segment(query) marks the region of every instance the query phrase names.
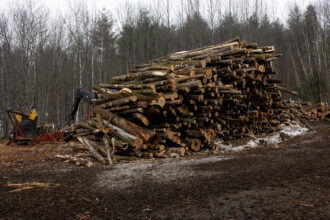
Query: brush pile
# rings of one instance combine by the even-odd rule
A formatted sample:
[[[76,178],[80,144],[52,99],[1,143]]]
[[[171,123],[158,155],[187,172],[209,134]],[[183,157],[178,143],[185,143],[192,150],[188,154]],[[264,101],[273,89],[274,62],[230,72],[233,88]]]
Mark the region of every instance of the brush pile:
[[[75,136],[83,145],[77,145],[77,149],[85,149],[99,161],[112,164],[116,161],[134,157],[161,158],[182,156],[199,151],[203,148],[213,148],[213,138],[221,138],[227,141],[251,134],[265,135],[271,132],[277,131],[282,123],[288,123],[295,117],[290,108],[282,99],[282,91],[296,95],[296,91],[291,91],[279,86],[280,80],[273,79],[276,73],[273,63],[282,54],[274,54],[274,46],[258,47],[257,43],[249,43],[241,41],[238,37],[224,43],[197,49],[175,53],[158,59],[152,60],[147,64],[135,65],[133,69],[126,74],[112,77],[109,82],[92,87],[98,98],[94,101],[93,116],[87,122],[74,125]]]

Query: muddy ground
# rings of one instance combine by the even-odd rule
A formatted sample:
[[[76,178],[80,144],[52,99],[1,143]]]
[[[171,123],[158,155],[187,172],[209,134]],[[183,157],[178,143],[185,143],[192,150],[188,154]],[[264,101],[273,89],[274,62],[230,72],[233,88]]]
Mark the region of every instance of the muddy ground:
[[[71,151],[62,145],[56,144],[29,146],[14,146],[6,147],[4,143],[0,144],[0,219],[173,219],[330,219],[330,122],[311,123],[315,132],[291,139],[277,145],[271,145],[235,153],[220,153],[209,155],[199,155],[182,159],[171,159],[125,163],[118,164],[112,169],[101,166],[94,166],[90,168],[81,167],[53,158],[57,154],[66,154]]]

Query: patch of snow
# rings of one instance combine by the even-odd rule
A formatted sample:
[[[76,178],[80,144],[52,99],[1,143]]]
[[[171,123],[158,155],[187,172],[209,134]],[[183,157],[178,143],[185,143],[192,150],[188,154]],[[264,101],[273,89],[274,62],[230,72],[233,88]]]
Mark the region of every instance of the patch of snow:
[[[291,138],[302,135],[308,131],[308,129],[299,125],[295,123],[290,126],[282,125],[282,130],[278,132],[275,132],[270,134],[265,137],[256,137],[252,135],[253,140],[249,140],[246,144],[239,146],[225,145],[223,140],[221,139],[216,140],[215,143],[219,148],[219,150],[223,150],[227,151],[236,152],[241,151],[245,149],[254,148],[261,146],[263,145],[261,144],[267,144],[267,145],[271,144],[275,145],[282,142],[283,141],[280,135],[281,133],[286,135],[290,137]]]
[[[250,140],[246,145],[252,148],[254,148],[258,146],[259,142],[252,140]]]
[[[147,179],[152,183],[167,182],[176,181],[180,179],[195,176],[203,176],[207,178],[211,177],[216,172],[222,172],[220,171],[213,171],[203,172],[203,170],[194,169],[195,165],[232,159],[234,157],[215,154],[208,157],[194,158],[184,158],[177,159],[171,158],[153,161],[151,160],[139,161],[127,163],[120,163],[113,167],[112,169],[106,170],[98,174],[97,179],[95,183],[98,189],[113,190],[117,190],[124,189],[128,190],[137,182],[141,182],[141,183]],[[283,125],[283,131],[272,133],[264,137],[259,137],[251,136],[251,139],[246,144],[239,146],[226,145],[222,139],[215,140],[215,144],[218,146],[218,150],[237,152],[247,149],[260,147],[264,144],[272,144],[276,145],[282,141],[280,133],[284,133],[292,137],[305,133],[307,129],[294,124],[292,127]]]
[[[221,139],[217,139],[215,142],[215,143],[219,148],[220,149],[227,151],[237,152],[240,151],[244,150],[244,148],[249,147],[247,144],[243,146],[232,146],[231,144],[227,145],[223,143],[225,142]]]
[[[276,132],[274,133],[273,133],[263,138],[258,138],[258,143],[274,144],[278,144],[278,143],[282,142],[282,140],[280,136],[280,133]]]
[[[236,152],[244,150],[246,147],[249,147],[247,146],[235,146],[237,147],[233,147],[232,150],[232,151]]]
[[[186,178],[190,176],[203,176],[208,177],[214,174],[211,172],[204,172],[201,170],[194,170],[194,165],[220,161],[231,159],[231,157],[218,155],[212,155],[208,157],[198,158],[178,159],[170,158],[161,160],[151,161],[139,161],[127,163],[120,163],[118,164],[110,170],[107,170],[99,174],[96,181],[96,185],[101,188],[110,189],[121,189],[129,187],[133,185],[135,181],[141,181],[141,182],[147,178],[152,182],[158,183],[159,182],[165,182],[174,181],[182,178]]]
[[[293,137],[299,136],[307,132],[308,130],[307,128],[299,126],[300,125],[293,125],[292,127],[288,126],[284,127],[280,132],[286,135],[287,135],[292,138]]]
[[[221,139],[216,139],[214,143],[215,143],[216,147],[217,145],[219,149],[224,149],[222,150],[230,151],[233,147],[231,144],[227,145],[223,143],[225,142]]]

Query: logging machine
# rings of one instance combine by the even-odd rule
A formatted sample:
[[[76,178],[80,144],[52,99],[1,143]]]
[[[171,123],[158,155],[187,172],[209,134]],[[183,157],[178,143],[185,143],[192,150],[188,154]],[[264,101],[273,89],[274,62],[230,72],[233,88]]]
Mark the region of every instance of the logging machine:
[[[92,102],[92,100],[96,98],[96,94],[88,91],[84,89],[80,88],[76,90],[75,97],[74,101],[73,108],[69,116],[69,118],[67,124],[70,125],[75,118],[75,116],[78,110],[79,105],[82,99],[85,103],[89,104],[89,107],[93,107]],[[90,112],[89,115],[90,117]]]
[[[38,114],[36,108],[32,106],[28,115],[22,113],[22,112],[14,110],[8,110],[7,115],[13,128],[12,129],[9,136],[9,141],[7,144],[7,146],[14,142],[27,142],[31,144],[35,142],[42,142],[64,140],[69,140],[73,136],[74,132],[63,132],[59,131],[59,127],[55,128],[52,124],[46,124],[42,126],[37,126],[37,122]],[[74,102],[72,109],[68,118],[67,125],[71,125],[72,121],[74,121],[76,113],[77,113],[81,100],[88,104],[92,109],[92,99],[94,99],[96,95],[84,89],[80,88],[76,90]],[[91,111],[88,115],[90,118]]]

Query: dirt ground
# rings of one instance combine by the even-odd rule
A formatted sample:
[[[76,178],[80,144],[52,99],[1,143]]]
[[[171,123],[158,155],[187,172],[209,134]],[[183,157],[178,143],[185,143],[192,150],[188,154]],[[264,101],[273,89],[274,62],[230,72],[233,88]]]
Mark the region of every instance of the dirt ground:
[[[209,155],[200,155],[178,159],[150,160],[117,164],[112,169],[100,165],[89,168],[77,166],[54,158],[56,154],[68,154],[71,150],[59,144],[27,146],[5,146],[4,140],[0,145],[0,219],[168,219],[330,219],[330,122],[311,123],[315,131],[286,141],[276,145],[271,145],[235,153],[220,153]]]

